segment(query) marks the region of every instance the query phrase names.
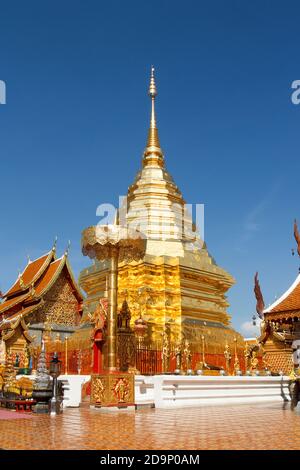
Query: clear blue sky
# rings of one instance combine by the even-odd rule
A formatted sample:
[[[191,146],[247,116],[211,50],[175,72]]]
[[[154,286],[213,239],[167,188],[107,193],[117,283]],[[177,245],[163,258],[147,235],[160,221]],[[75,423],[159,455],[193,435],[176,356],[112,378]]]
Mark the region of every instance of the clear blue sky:
[[[238,328],[252,316],[255,306],[253,295],[253,274],[258,269],[267,304],[285,290],[297,275],[299,260],[290,254],[293,246],[292,225],[294,217],[300,218],[299,193],[300,106],[293,105],[290,100],[292,80],[300,79],[299,53],[300,33],[300,3],[295,1],[151,1],[19,1],[0,3],[0,79],[7,83],[7,104],[0,106],[0,142],[1,174],[0,289],[6,289],[26,263],[26,255],[39,256],[51,247],[55,235],[59,236],[58,251],[63,252],[69,238],[72,242],[71,261],[76,274],[90,262],[80,253],[80,235],[83,228],[96,222],[96,205],[106,202],[117,203],[119,193],[124,195],[139,167],[149,120],[149,100],[146,95],[150,64],[155,64],[159,91],[157,107],[159,130],[168,168],[189,203],[204,203],[206,212],[205,236],[209,249],[219,264],[233,274],[237,281],[229,296],[234,325]]]

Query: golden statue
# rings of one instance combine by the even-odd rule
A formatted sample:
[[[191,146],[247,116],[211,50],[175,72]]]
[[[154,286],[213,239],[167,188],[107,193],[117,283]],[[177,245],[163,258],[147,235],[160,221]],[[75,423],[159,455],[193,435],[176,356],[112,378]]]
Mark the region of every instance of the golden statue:
[[[94,326],[94,330],[104,330],[106,326],[106,321],[107,311],[106,313],[105,307],[101,302],[102,299],[100,299],[98,304],[95,310],[92,314],[89,311],[88,316],[90,321]]]
[[[50,342],[51,340],[51,334],[52,328],[50,323],[49,320],[46,320],[44,323],[44,328],[43,335],[42,335],[45,342],[46,343]]]
[[[24,345],[24,367],[26,370],[29,366],[29,353],[27,345]]]
[[[235,375],[239,375],[240,373],[240,366],[238,357],[237,352],[237,339],[235,336],[234,341],[234,350],[235,354],[234,367],[234,373]]]
[[[231,354],[228,343],[226,343],[224,353],[224,355],[226,363],[226,370],[229,374],[230,368]]]
[[[250,369],[252,373],[255,373],[256,369],[257,371],[258,362],[257,353],[256,351],[252,351],[252,354],[250,362]]]
[[[182,348],[181,342],[182,341],[178,340],[175,346],[175,350],[176,368],[177,370],[181,370]]]
[[[60,333],[57,333],[55,337],[55,343],[57,344],[61,343],[61,340]]]
[[[247,371],[249,366],[249,362],[251,354],[251,352],[249,344],[246,341],[245,346],[244,352],[245,362],[245,370]]]
[[[235,375],[239,375],[237,374],[240,373],[240,366],[238,356],[235,356],[234,367]]]
[[[117,382],[114,388],[114,392],[118,400],[118,402],[123,403],[125,402],[127,397],[129,393],[129,385],[126,379],[125,379],[121,377]]]

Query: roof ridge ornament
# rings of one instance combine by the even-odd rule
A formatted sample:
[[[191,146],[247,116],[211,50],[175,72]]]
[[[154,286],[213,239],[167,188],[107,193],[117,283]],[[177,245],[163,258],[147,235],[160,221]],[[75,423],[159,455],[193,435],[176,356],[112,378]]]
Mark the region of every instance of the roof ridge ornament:
[[[22,290],[23,289],[25,288],[25,283],[24,283],[20,269],[18,270],[19,272],[18,278],[19,280],[19,284]]]
[[[36,292],[35,289],[34,284],[33,282],[30,286],[30,296],[33,297],[34,297]]]
[[[65,257],[68,257],[70,250],[71,242],[69,239],[67,246],[67,247],[64,254]]]
[[[298,220],[294,219],[294,237],[296,241],[297,245],[297,252],[300,258],[300,236],[298,228],[297,221]]]
[[[260,319],[263,320],[264,316],[265,303],[264,300],[259,281],[258,276],[258,272],[256,272],[254,279],[254,291],[257,303],[256,304],[256,311]]]
[[[56,252],[58,238],[56,235],[54,241],[52,248],[52,251],[55,252]]]

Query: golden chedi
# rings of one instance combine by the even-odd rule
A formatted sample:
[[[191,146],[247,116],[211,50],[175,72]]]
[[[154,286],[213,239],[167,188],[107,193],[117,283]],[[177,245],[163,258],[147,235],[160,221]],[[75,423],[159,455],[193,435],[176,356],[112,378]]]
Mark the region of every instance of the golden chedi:
[[[153,68],[152,67],[149,94],[151,101],[151,116],[147,142],[142,161],[142,167],[129,189],[123,204],[118,211],[115,223],[135,229],[143,233],[146,239],[146,249],[143,258],[134,261],[118,260],[118,312],[126,299],[131,312],[131,322],[132,326],[140,316],[148,322],[148,341],[158,345],[162,349],[164,333],[168,335],[170,344],[174,346],[180,340],[188,339],[193,352],[201,352],[202,344],[201,337],[205,336],[206,353],[223,355],[225,344],[229,344],[234,348],[234,338],[237,338],[237,347],[239,354],[243,348],[243,338],[232,329],[227,311],[228,303],[225,294],[234,283],[233,277],[215,263],[202,240],[186,208],[183,196],[165,167],[165,159],[159,141],[155,110],[155,101],[157,94]],[[100,298],[105,297],[109,267],[109,260],[100,261],[96,260],[92,266],[82,271],[80,277],[80,284],[87,294],[85,302],[85,311],[91,313],[96,309]]]

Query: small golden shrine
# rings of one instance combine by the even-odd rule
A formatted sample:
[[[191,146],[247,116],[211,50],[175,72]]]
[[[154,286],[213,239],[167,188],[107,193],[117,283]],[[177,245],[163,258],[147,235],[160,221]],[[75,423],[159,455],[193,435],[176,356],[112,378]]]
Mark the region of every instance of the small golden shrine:
[[[51,334],[70,334],[77,328],[81,318],[83,297],[73,275],[68,259],[68,249],[61,258],[56,258],[56,243],[48,253],[33,261],[28,260],[28,264],[13,285],[3,296],[3,300],[0,304],[0,332],[6,351],[10,351],[14,358],[20,361],[19,367],[28,367],[28,347],[32,344],[40,344],[42,334],[51,338]]]
[[[165,166],[165,158],[159,141],[155,110],[155,103],[157,92],[153,67],[150,80],[149,94],[151,101],[151,116],[148,137],[142,160],[142,167],[138,173],[133,184],[128,188],[127,197],[117,212],[115,226],[126,226],[142,233],[146,242],[145,254],[138,260],[119,259],[117,266],[117,312],[120,312],[124,301],[128,304],[131,314],[131,328],[142,318],[147,322],[147,336],[146,341],[159,349],[163,349],[163,343],[167,341],[173,347],[180,341],[188,340],[192,351],[201,351],[204,346],[208,362],[212,362],[209,354],[223,356],[225,344],[229,344],[232,349],[236,346],[239,353],[243,355],[244,343],[243,337],[232,328],[230,317],[227,311],[228,304],[226,293],[235,282],[232,276],[218,265],[208,251],[187,210],[183,196]],[[92,314],[99,305],[99,300],[105,297],[111,262],[110,257],[99,259],[90,242],[96,228],[90,227],[83,232],[82,239],[83,252],[94,258],[94,264],[80,273],[79,284],[87,294],[84,304],[84,310]]]

